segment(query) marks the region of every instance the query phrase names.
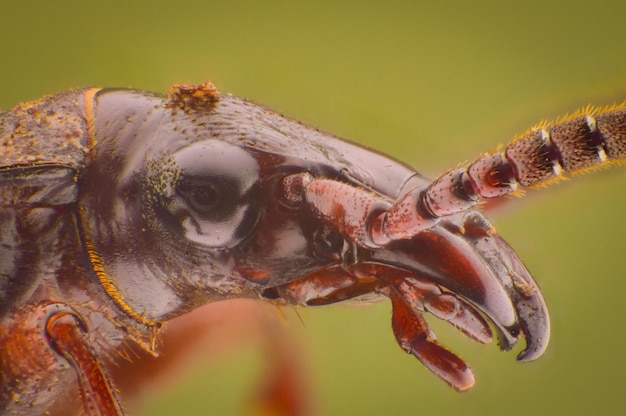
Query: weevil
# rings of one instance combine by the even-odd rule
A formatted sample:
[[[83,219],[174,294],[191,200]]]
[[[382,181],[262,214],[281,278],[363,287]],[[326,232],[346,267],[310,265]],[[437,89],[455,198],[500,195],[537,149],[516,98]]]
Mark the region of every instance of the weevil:
[[[392,305],[392,329],[399,345],[452,387],[462,392],[474,386],[474,375],[467,363],[438,343],[423,316],[426,312],[450,323],[476,342],[489,343],[495,335],[502,350],[511,350],[522,337],[526,344],[517,360],[528,361],[540,357],[550,341],[550,319],[541,291],[520,259],[479,210],[480,202],[558,181],[562,174],[592,170],[626,159],[626,105],[592,109],[532,129],[512,141],[502,152],[486,153],[473,162],[429,180],[399,161],[307,126],[244,99],[219,93],[210,82],[199,86],[175,85],[166,97],[138,90],[83,88],[22,104],[0,115],[0,408],[3,414],[44,414],[64,390],[76,391],[82,412],[89,415],[121,415],[124,411],[108,370],[127,348],[138,347],[156,356],[162,324],[208,303],[237,298],[257,299],[278,305],[316,306],[363,298],[389,298]]]

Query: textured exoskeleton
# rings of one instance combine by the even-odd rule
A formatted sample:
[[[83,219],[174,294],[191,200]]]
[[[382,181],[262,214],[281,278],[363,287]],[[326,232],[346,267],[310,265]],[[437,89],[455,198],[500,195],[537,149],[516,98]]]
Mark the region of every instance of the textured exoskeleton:
[[[426,312],[449,322],[474,340],[487,343],[495,332],[501,349],[510,350],[522,336],[527,344],[517,359],[524,361],[540,357],[549,342],[549,317],[541,292],[521,261],[474,205],[482,200],[512,193],[518,185],[536,187],[554,181],[563,171],[576,172],[624,159],[626,152],[626,107],[590,111],[535,129],[513,141],[502,153],[486,154],[465,168],[451,170],[432,182],[398,161],[306,126],[243,99],[219,94],[209,82],[197,87],[175,85],[167,97],[134,90],[83,88],[18,106],[0,115],[0,413],[5,414],[41,414],[51,407],[61,391],[77,390],[85,414],[119,415],[123,412],[107,369],[132,343],[156,355],[158,333],[163,323],[207,303],[232,298],[262,299],[279,305],[324,305],[361,297],[390,297],[393,306],[392,327],[399,345],[457,390],[468,390],[474,383],[473,373],[461,359],[438,344],[422,315]]]

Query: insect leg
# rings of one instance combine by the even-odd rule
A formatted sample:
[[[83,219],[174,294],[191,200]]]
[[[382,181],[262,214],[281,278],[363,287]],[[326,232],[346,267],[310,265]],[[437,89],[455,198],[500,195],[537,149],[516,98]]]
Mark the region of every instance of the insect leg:
[[[71,308],[63,304],[53,304],[45,306],[48,317],[45,323],[45,334],[52,348],[68,362],[74,369],[77,375],[81,400],[85,414],[89,415],[114,416],[120,416],[124,413],[118,401],[113,387],[103,369],[102,365],[91,347],[88,332],[84,322],[78,314]]]

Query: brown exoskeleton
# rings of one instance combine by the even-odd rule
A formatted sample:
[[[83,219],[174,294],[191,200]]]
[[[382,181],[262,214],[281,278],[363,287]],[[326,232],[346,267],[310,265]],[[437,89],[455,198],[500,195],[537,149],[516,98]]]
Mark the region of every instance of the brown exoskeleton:
[[[558,180],[562,172],[579,173],[626,158],[626,106],[590,110],[532,130],[514,140],[500,153],[486,154],[466,167],[452,170],[431,182],[400,162],[298,123],[260,106],[232,96],[220,96],[210,82],[198,87],[174,86],[166,98],[141,91],[87,88],[22,104],[0,115],[0,404],[1,414],[42,414],[51,408],[62,390],[77,390],[85,414],[118,415],[123,413],[108,367],[132,345],[155,354],[162,324],[210,302],[235,298],[261,299],[279,305],[326,305],[363,296],[387,296],[392,300],[392,329],[400,346],[460,392],[474,386],[474,376],[464,361],[438,343],[422,316],[426,311],[448,322],[473,339],[487,344],[495,332],[501,349],[510,350],[523,335],[527,345],[517,358],[523,362],[537,358],[546,350],[550,333],[549,317],[541,292],[522,262],[475,207],[480,201],[513,193],[519,187],[539,187]]]

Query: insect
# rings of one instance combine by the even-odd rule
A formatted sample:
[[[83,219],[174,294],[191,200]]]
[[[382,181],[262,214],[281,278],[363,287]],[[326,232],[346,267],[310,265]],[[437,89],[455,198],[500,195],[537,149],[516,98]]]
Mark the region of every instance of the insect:
[[[522,337],[527,345],[517,358],[524,362],[540,357],[549,343],[550,319],[541,291],[514,251],[498,235],[477,207],[482,201],[515,193],[519,187],[539,187],[558,181],[564,171],[576,174],[626,159],[626,105],[590,110],[533,129],[514,140],[502,152],[486,153],[467,166],[451,170],[430,181],[399,161],[303,125],[247,100],[220,94],[210,82],[198,86],[175,85],[166,97],[135,90],[83,88],[20,105],[0,115],[0,408],[3,414],[41,414],[50,409],[63,390],[76,390],[83,412],[90,415],[120,415],[124,412],[109,373],[114,361],[134,346],[156,355],[162,325],[207,303],[234,298],[260,299],[278,305],[316,306],[363,298],[390,298],[392,305],[392,328],[399,345],[452,387],[462,392],[474,386],[474,374],[465,362],[438,343],[423,316],[426,312],[450,323],[476,342],[489,343],[495,335],[502,350],[511,350]]]

